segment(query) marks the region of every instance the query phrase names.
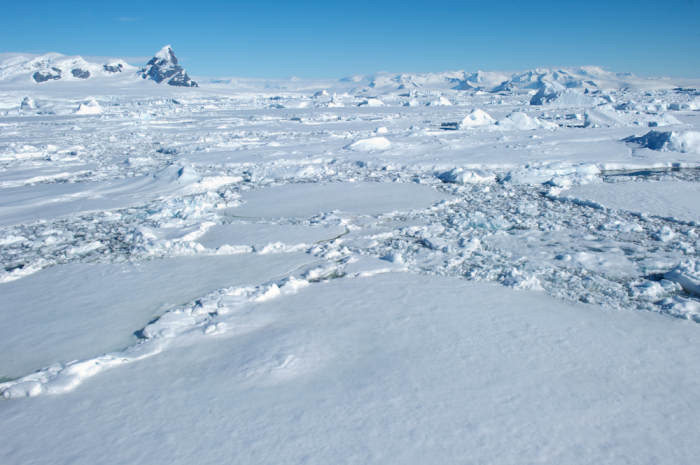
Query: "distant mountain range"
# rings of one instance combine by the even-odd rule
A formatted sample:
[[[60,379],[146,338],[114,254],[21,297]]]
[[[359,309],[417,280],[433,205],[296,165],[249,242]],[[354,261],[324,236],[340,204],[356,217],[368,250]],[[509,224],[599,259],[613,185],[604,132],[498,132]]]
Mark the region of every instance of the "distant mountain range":
[[[546,87],[576,88],[583,89],[599,90],[609,88],[617,90],[629,83],[635,83],[646,78],[640,78],[630,73],[616,73],[608,72],[599,67],[590,66],[584,67],[561,69],[537,69],[520,72],[467,72],[463,71],[419,74],[401,74],[379,73],[368,75],[356,75],[340,79],[346,82],[354,82],[359,87],[369,87],[375,89],[382,89],[391,88],[398,90],[438,86],[447,87],[454,90],[494,92],[511,92],[519,90],[542,89]]]
[[[239,92],[308,92],[312,94],[324,89],[333,92],[370,96],[395,92],[406,93],[421,91],[450,92],[454,91],[483,92],[498,94],[541,94],[537,100],[552,99],[555,93],[569,88],[596,93],[628,89],[633,90],[670,89],[682,86],[698,87],[699,80],[638,77],[631,73],[609,72],[593,65],[573,68],[537,69],[517,72],[451,71],[432,73],[406,73],[400,74],[385,72],[361,75],[354,75],[337,80],[327,80],[302,79],[292,76],[284,79],[212,78],[201,82],[205,86]],[[119,85],[147,81],[178,87],[199,87],[179,64],[172,47],[168,45],[164,47],[142,68],[130,65],[122,60],[114,60],[103,63],[88,62],[79,56],[65,56],[58,53],[51,53],[32,58],[20,57],[11,58],[0,63],[0,85],[6,84],[15,87],[22,87],[38,85],[45,86],[55,82],[92,82],[98,85],[112,83]]]
[[[126,80],[148,79],[160,84],[164,82],[171,86],[186,87],[198,87],[197,83],[188,76],[186,70],[180,66],[171,46],[167,45],[160,50],[147,64],[144,68],[140,68],[132,66],[122,60],[115,60],[103,64],[91,63],[78,56],[67,56],[57,53],[51,53],[33,58],[17,57],[6,60],[0,64],[0,82],[33,82],[39,84],[57,81],[80,81],[113,79]]]

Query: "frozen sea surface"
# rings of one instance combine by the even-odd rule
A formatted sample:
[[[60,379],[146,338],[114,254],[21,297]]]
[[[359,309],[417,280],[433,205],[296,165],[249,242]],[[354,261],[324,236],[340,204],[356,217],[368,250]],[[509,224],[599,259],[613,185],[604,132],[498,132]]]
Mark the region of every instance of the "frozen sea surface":
[[[108,86],[101,81],[0,84],[0,350],[0,422],[6,435],[0,450],[1,463],[330,463],[698,463],[697,415],[700,254],[698,109],[690,84],[619,76],[595,70],[589,95],[572,89],[539,96],[526,78],[489,93],[466,85],[464,73],[330,81],[234,81],[180,89],[140,83]],[[76,110],[95,100],[100,114],[84,115]],[[478,79],[502,84],[499,74],[481,73]]]
[[[3,285],[3,310],[0,316],[0,349],[4,355],[0,371],[0,377],[9,378],[21,376],[36,369],[56,362],[63,363],[90,357],[94,354],[124,349],[136,342],[135,332],[170,309],[197,298],[211,289],[236,285],[257,285],[279,276],[286,276],[305,264],[316,260],[305,253],[279,255],[254,255],[178,257],[168,259],[118,264],[75,263],[60,267],[47,268],[26,278]]]
[[[700,183],[661,181],[659,182],[644,182],[610,183],[593,185],[579,186],[563,192],[564,194],[579,198],[588,199],[598,202],[609,208],[619,209],[663,217],[673,217],[686,222],[700,222]]]
[[[439,200],[449,198],[449,196],[435,191],[429,187],[416,184],[352,182],[354,183],[312,184],[295,184],[254,191],[242,195],[243,205],[227,210],[226,213],[240,217],[285,218],[309,217],[321,213],[336,211],[347,213],[374,215],[400,210],[409,210],[415,208],[424,208]]]
[[[699,408],[695,398],[695,381],[698,377],[697,324],[646,312],[621,311],[562,302],[543,293],[510,290],[498,285],[401,273],[315,284],[275,300],[246,304],[228,319],[232,331],[200,340],[184,340],[159,355],[103,373],[72,393],[25,402],[6,402],[0,419],[8,445],[2,451],[3,463],[39,463],[38,456],[56,463],[93,464],[108,455],[111,463],[275,463],[328,462],[397,463],[455,462],[496,463],[619,463],[623,461],[692,464],[700,453],[697,437]],[[85,441],[88,437],[117,438],[109,441]]]

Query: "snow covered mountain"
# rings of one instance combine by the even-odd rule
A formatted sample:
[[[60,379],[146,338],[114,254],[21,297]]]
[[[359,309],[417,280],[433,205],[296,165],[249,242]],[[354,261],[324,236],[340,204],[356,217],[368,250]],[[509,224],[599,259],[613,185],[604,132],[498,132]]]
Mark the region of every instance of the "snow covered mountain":
[[[184,69],[180,66],[172,49],[169,45],[160,50],[147,64],[145,68],[140,68],[130,65],[122,60],[112,60],[101,64],[89,62],[79,56],[66,56],[59,53],[50,53],[32,58],[28,58],[20,56],[8,59],[0,63],[0,83],[15,84],[29,83],[40,84],[58,81],[86,81],[105,80],[134,81],[140,78],[153,80],[157,83],[167,82],[170,86],[189,87],[197,87],[197,83],[191,80]]]
[[[394,90],[441,87],[445,89],[482,91],[495,93],[537,90],[557,84],[563,88],[572,88],[597,90],[610,89],[618,90],[652,80],[648,78],[640,78],[631,73],[616,73],[606,71],[599,67],[588,66],[583,67],[560,69],[538,69],[514,72],[483,72],[448,71],[437,73],[413,73],[393,74],[384,72],[366,75],[354,75],[341,79],[341,82],[352,82],[360,89],[364,86],[374,89]]]
[[[79,56],[67,56],[57,53],[49,53],[35,58],[16,57],[3,61],[0,65],[0,82],[15,83],[27,82],[42,83],[53,81],[78,81],[91,80],[110,77],[130,75],[136,72],[137,68],[128,64],[122,60],[115,60],[102,64],[88,62]]]
[[[191,80],[184,69],[178,65],[178,60],[169,44],[160,50],[147,64],[145,68],[140,71],[144,79],[151,79],[159,83],[167,80],[167,83],[172,86],[187,87],[198,87],[197,83]]]

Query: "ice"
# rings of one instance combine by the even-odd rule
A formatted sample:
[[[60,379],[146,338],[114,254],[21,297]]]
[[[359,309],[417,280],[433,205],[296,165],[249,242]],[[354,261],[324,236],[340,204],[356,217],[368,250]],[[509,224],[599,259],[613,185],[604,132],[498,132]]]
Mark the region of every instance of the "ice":
[[[59,218],[75,214],[121,208],[145,202],[165,194],[179,190],[198,181],[200,177],[192,170],[186,167],[172,166],[147,176],[118,180],[87,183],[43,184],[4,189],[7,195],[0,197],[0,226],[5,226],[43,219]]]
[[[668,150],[686,153],[700,154],[700,132],[693,131],[665,132],[651,131],[645,135],[640,137],[630,137],[625,141],[638,143],[653,150]]]
[[[542,87],[535,96],[533,96],[530,102],[531,105],[563,106],[570,107],[589,107],[607,102],[604,99],[596,97],[586,96],[574,89],[565,89],[548,92],[549,88]]]
[[[303,218],[322,213],[337,211],[353,214],[376,215],[420,206],[424,207],[450,196],[436,192],[429,187],[411,183],[380,183],[356,182],[355,183],[311,184],[291,184],[263,190],[250,191],[242,196],[243,204],[237,207],[227,209],[226,213],[237,217],[248,218]]]
[[[89,102],[84,104],[80,104],[80,105],[76,111],[76,115],[96,115],[101,114],[102,110],[98,102],[94,100],[90,100]]]
[[[520,112],[514,112],[504,118],[497,121],[496,124],[501,130],[527,130],[544,129],[553,130],[559,128],[556,124],[541,120],[535,117],[531,117],[524,113]]]
[[[579,186],[563,191],[562,194],[569,195],[576,198],[592,200],[609,208],[620,209],[638,213],[645,213],[666,218],[676,218],[685,222],[700,221],[700,205],[697,201],[700,196],[700,183],[662,181],[660,182],[637,182],[609,183]]]
[[[347,232],[345,227],[333,226],[313,226],[241,223],[219,225],[208,229],[206,233],[196,240],[205,247],[215,249],[226,245],[233,246],[250,245],[256,250],[263,250],[266,245],[280,242],[287,245],[310,244],[335,238]]]
[[[675,267],[664,275],[665,278],[671,281],[676,282],[682,286],[685,291],[700,295],[700,263],[696,260],[686,260]]]
[[[617,110],[607,105],[595,109],[586,111],[584,127],[650,127],[654,127],[676,125],[680,125],[683,123],[672,115],[654,112],[649,113],[635,110]]]
[[[439,174],[437,177],[446,182],[466,184],[476,183],[491,182],[495,181],[495,174],[489,173],[479,170],[464,170],[460,168],[456,168],[447,172]]]

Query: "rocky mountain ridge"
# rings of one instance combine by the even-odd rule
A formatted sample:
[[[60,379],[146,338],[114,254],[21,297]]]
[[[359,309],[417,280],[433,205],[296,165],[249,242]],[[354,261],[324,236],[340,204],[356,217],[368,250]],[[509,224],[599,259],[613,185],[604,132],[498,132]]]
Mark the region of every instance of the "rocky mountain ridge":
[[[141,79],[148,79],[160,84],[164,82],[171,86],[184,87],[198,87],[197,83],[188,76],[186,70],[180,66],[171,46],[167,45],[162,49],[142,68],[132,66],[122,60],[112,60],[101,64],[89,62],[79,56],[67,56],[57,53],[50,53],[32,58],[19,56],[3,61],[0,65],[0,83],[5,82],[21,83],[27,81],[38,84],[42,84],[59,81],[111,80],[118,78],[122,80]]]

